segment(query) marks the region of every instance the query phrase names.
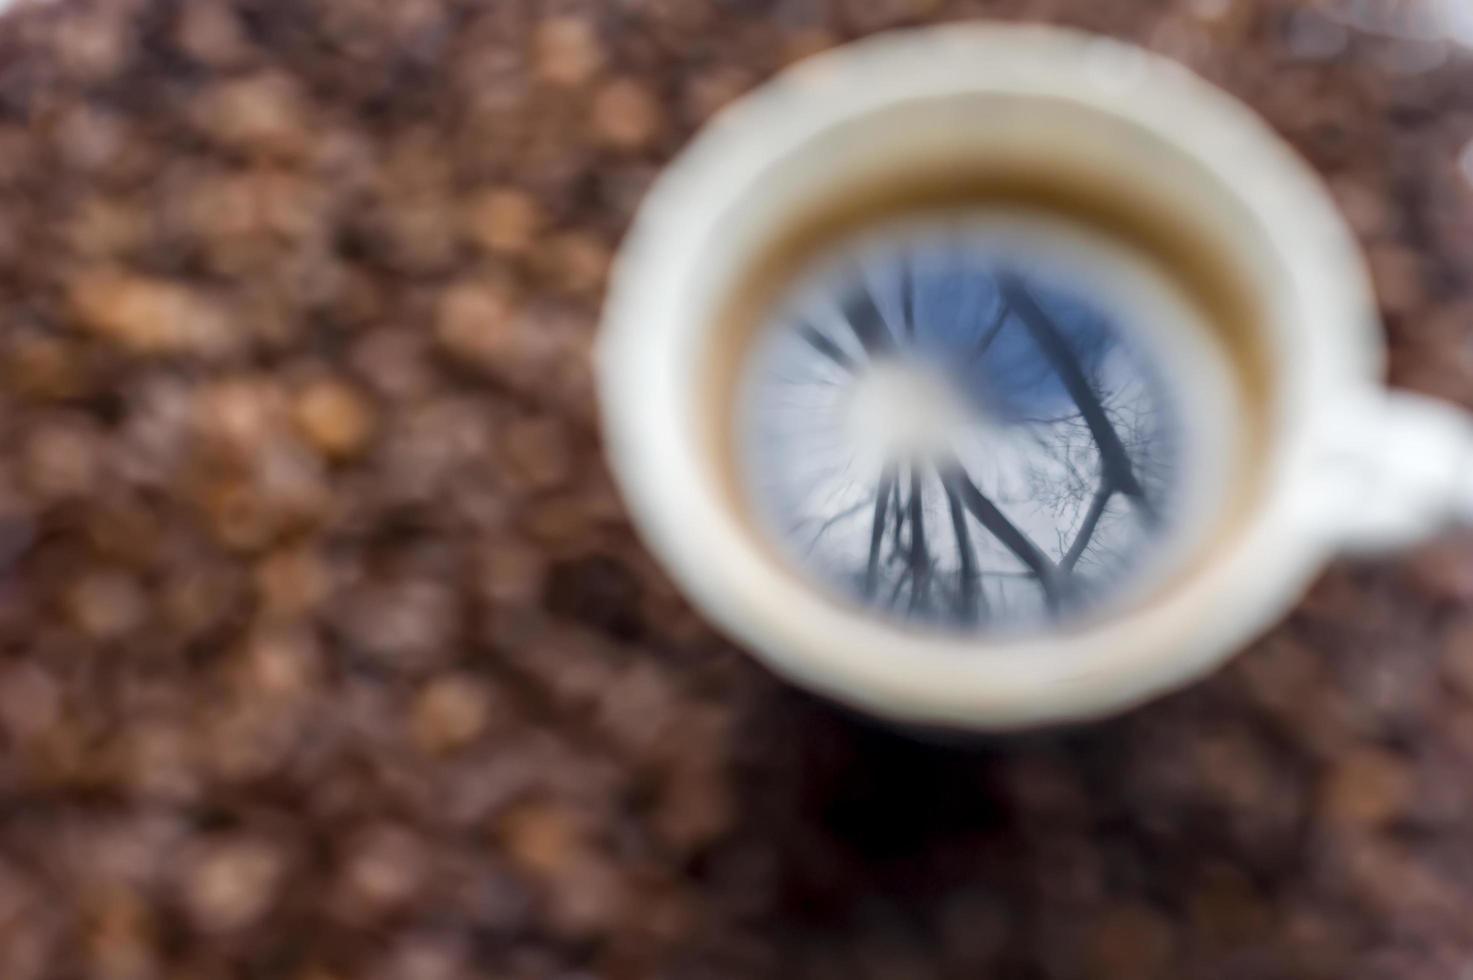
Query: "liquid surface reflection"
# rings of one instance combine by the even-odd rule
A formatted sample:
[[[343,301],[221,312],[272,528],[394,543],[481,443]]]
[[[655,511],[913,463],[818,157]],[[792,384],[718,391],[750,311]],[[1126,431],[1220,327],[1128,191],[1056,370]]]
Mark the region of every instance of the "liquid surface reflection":
[[[1095,609],[1136,582],[1178,514],[1183,436],[1176,394],[1144,333],[1132,327],[1132,313],[1086,269],[1002,234],[922,226],[857,243],[811,272],[782,300],[746,368],[738,433],[746,490],[760,519],[782,551],[811,578],[884,617],[919,626],[966,631],[1024,631]]]

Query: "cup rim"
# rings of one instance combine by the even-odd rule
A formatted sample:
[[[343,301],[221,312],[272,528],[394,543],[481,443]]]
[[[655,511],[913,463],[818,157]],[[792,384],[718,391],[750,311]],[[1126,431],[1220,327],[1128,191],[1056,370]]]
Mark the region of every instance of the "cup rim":
[[[1078,720],[1112,713],[1184,684],[1217,666],[1292,605],[1335,546],[1311,513],[1315,446],[1333,426],[1338,407],[1373,388],[1384,356],[1367,275],[1355,243],[1317,176],[1254,113],[1177,63],[1120,42],[1056,27],[988,24],[939,27],[877,36],[806,61],[730,109],[697,138],[651,190],[617,260],[597,350],[598,390],[611,466],[640,533],[691,598],[719,627],[779,672],[830,697],[897,720],[950,727],[1000,729]],[[712,498],[690,446],[689,400],[677,378],[701,344],[700,296],[722,277],[709,244],[719,216],[770,177],[770,166],[833,128],[911,102],[991,92],[1067,103],[1143,127],[1191,160],[1252,216],[1282,271],[1276,329],[1291,329],[1305,362],[1284,373],[1268,476],[1257,506],[1228,546],[1170,599],[1078,632],[1037,636],[1003,644],[983,635],[956,641],[891,628],[871,615],[834,606],[822,593],[795,594],[733,515]]]

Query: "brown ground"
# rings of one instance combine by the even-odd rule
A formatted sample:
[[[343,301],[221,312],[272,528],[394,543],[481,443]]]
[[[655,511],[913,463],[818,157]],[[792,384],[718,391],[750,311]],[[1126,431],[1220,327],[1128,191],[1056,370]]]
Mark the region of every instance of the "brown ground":
[[[1473,58],[1414,73],[1428,49],[1344,35],[1284,0],[57,0],[0,23],[0,979],[308,980],[902,978],[1469,980],[1473,959],[1473,544],[1453,542],[1402,563],[1335,571],[1287,625],[1210,683],[1107,726],[962,750],[924,747],[853,721],[780,685],[701,625],[636,545],[600,464],[586,360],[609,256],[651,176],[716,107],[801,54],[895,23],[1024,13],[1132,37],[1189,62],[1260,108],[1328,177],[1367,246],[1383,294],[1398,383],[1473,400],[1473,191],[1456,162],[1473,131]]]

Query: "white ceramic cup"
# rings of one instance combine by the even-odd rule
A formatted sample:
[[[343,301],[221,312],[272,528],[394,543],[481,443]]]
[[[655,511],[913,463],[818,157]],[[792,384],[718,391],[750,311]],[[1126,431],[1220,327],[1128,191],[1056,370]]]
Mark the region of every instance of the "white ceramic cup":
[[[648,197],[619,257],[598,348],[598,379],[609,457],[638,527],[657,556],[705,615],[777,671],[814,691],[897,722],[968,729],[1004,729],[1088,719],[1124,709],[1206,674],[1277,620],[1336,553],[1403,545],[1473,514],[1473,428],[1461,411],[1381,387],[1384,348],[1368,277],[1352,237],[1314,173],[1249,110],[1172,62],[1108,39],[1047,27],[968,25],[880,36],[807,61],[722,114],[670,168]],[[764,540],[731,473],[735,375],[785,277],[845,237],[918,211],[1020,205],[1097,243],[1114,242],[1118,260],[1175,284],[1195,312],[1177,318],[1176,370],[1229,382],[1202,385],[1198,416],[1223,434],[1197,466],[1218,486],[1200,536],[1146,594],[1087,621],[1017,636],[960,635],[889,622],[812,584]]]

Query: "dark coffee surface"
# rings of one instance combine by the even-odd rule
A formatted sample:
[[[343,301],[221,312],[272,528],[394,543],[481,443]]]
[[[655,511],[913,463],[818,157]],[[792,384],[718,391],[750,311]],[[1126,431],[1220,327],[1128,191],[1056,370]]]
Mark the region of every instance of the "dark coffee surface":
[[[888,26],[986,16],[1051,20],[1106,31],[1180,58],[1261,110],[1325,176],[1368,251],[1391,337],[1393,380],[1426,392],[1473,401],[1473,63],[1446,47],[1387,38],[1284,0],[766,0],[485,0],[54,0],[0,20],[0,978],[349,980],[496,978],[1278,978],[1467,980],[1473,944],[1473,544],[1455,537],[1401,562],[1331,571],[1285,625],[1209,682],[1121,719],[1071,732],[948,747],[906,740],[818,704],[777,682],[700,623],[636,543],[600,462],[587,359],[609,258],[648,181],[714,109],[800,55]],[[1373,2],[1322,5],[1369,23]]]

